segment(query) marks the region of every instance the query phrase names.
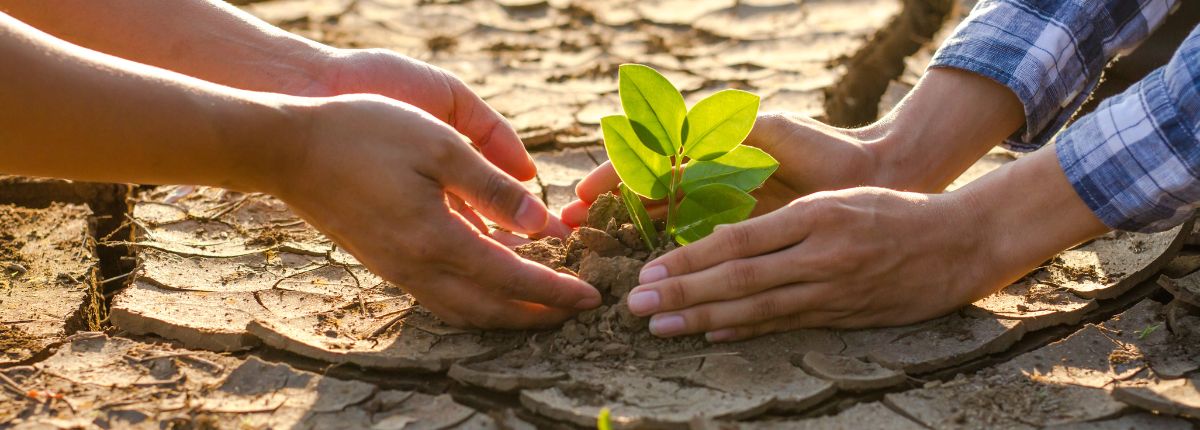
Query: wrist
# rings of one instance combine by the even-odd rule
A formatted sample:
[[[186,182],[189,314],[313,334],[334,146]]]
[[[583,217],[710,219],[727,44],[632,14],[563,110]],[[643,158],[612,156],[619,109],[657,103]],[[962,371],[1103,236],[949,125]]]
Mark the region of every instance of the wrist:
[[[897,107],[878,121],[859,131],[873,142],[868,147],[876,160],[880,184],[905,190],[930,193],[941,191],[981,157],[1015,131],[1024,121],[1023,106],[1011,90],[983,76],[955,69],[931,69]]]
[[[313,91],[303,96],[312,97],[332,97],[345,94],[368,93],[377,93],[377,88],[364,88],[361,84],[369,81],[369,72],[363,72],[370,68],[366,65],[384,61],[385,57],[393,55],[390,51],[379,49],[350,49],[326,47],[312,61],[314,80]]]
[[[1006,165],[994,172],[946,196],[965,212],[963,217],[968,221],[966,233],[977,239],[978,256],[977,263],[984,282],[977,282],[977,297],[981,297],[1015,281],[1060,252],[1109,231],[1080,198],[1060,167],[1053,147],[1048,147]]]
[[[278,196],[285,191],[290,172],[302,168],[308,145],[307,138],[318,102],[312,99],[266,93],[248,93],[248,98],[235,109],[227,111],[218,119],[220,128],[226,135],[222,140],[219,150],[227,155],[225,183],[214,185],[250,192],[262,192]]]

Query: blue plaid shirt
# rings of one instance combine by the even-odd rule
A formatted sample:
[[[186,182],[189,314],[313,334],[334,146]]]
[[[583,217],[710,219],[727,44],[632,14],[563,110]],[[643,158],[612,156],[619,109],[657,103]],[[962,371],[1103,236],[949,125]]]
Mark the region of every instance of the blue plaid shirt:
[[[1080,197],[1105,224],[1116,229],[1139,231],[1162,231],[1184,222],[1200,204],[1200,101],[1200,27],[1194,29],[1167,65],[1150,74],[1123,93],[1103,102],[1097,109],[1058,132],[1092,92],[1109,60],[1134,48],[1160,25],[1178,2],[1172,0],[982,0],[936,54],[930,67],[953,67],[984,75],[1010,88],[1024,104],[1026,125],[1004,143],[1010,149],[1025,151],[1036,149],[1054,138],[1059,163]]]

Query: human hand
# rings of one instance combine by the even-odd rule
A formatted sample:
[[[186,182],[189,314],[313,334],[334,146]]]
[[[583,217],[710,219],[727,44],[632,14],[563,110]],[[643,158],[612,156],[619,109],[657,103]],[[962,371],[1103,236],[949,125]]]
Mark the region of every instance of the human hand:
[[[383,49],[331,50],[319,76],[321,83],[312,87],[312,95],[331,96],[354,94],[377,94],[417,107],[452,127],[471,141],[484,157],[505,172],[521,181],[532,180],[536,174],[536,167],[511,125],[458,78],[444,69]],[[570,230],[555,216],[548,222],[544,231],[534,232],[534,236],[550,235],[564,237]],[[478,218],[468,206],[455,202],[455,208],[469,218]]]
[[[737,224],[721,226],[712,235],[649,262],[641,272],[640,285],[631,291],[628,301],[631,312],[640,316],[653,315],[649,329],[659,337],[701,333],[714,342],[739,340],[768,333],[813,327],[853,328],[907,324],[943,315],[1008,285],[1061,250],[1107,231],[1069,185],[1051,148],[1013,162],[962,189],[946,194],[922,194],[875,188],[860,188],[811,194],[766,215]]]
[[[290,160],[275,160],[271,163],[286,170],[264,176],[264,190],[282,198],[299,214],[382,277],[400,286],[444,321],[455,326],[487,328],[520,328],[553,326],[578,311],[600,305],[599,292],[584,282],[524,259],[472,227],[470,220],[453,209],[461,200],[504,227],[523,234],[541,231],[550,217],[545,206],[518,182],[481,157],[461,135],[431,114],[392,99],[369,95],[350,95],[321,100],[306,110],[309,118],[304,140]]]
[[[957,206],[954,197],[901,192],[879,188],[859,188],[808,195],[774,212],[737,224],[721,226],[710,236],[648,263],[629,299],[630,311],[639,316],[651,316],[650,331],[660,336],[706,333],[710,341],[731,341],[773,332],[812,327],[852,328],[910,323],[943,315],[982,296],[1000,279],[988,272],[989,257],[984,238],[971,234],[978,222],[970,211]]]

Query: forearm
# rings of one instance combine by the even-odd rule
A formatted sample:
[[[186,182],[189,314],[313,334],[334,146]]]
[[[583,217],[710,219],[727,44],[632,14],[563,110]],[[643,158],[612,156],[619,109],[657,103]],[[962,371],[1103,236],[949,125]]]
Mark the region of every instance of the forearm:
[[[247,90],[275,92],[296,95],[324,95],[322,63],[332,55],[332,49],[270,25],[221,1],[195,0],[111,0],[101,1],[79,0],[0,0],[0,10],[41,30],[72,43],[94,50],[228,86]]]
[[[1000,272],[983,274],[984,279],[991,281],[978,283],[983,288],[973,292],[976,299],[992,293],[997,288],[1015,281],[1036,267],[1064,250],[1109,231],[1080,198],[1063,172],[1053,147],[1047,147],[1028,156],[1007,164],[994,172],[944,197],[955,200],[963,215],[976,230],[987,255],[988,266],[978,268],[979,273],[995,269]]]
[[[237,90],[83,49],[52,37],[0,13],[0,58],[5,58],[0,75],[0,172],[95,181],[154,183],[189,183],[243,189],[261,189],[257,176],[273,167],[264,165],[262,160],[285,160],[264,155],[277,143],[292,139],[284,134],[303,129],[292,123],[299,119],[290,107],[300,101],[290,97]]]
[[[949,69],[934,69],[925,74],[913,90],[885,117],[861,131],[866,139],[873,142],[867,146],[875,155],[879,178],[875,181],[878,185],[901,190],[923,192],[939,192],[986,153],[1019,127],[1023,121],[1022,104],[1010,90],[984,77],[972,73]]]

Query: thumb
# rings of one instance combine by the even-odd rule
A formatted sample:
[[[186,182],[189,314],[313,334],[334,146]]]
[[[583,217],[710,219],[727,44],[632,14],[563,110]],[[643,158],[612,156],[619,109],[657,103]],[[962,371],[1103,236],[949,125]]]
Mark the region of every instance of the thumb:
[[[541,232],[546,226],[550,218],[549,212],[542,200],[531,193],[519,182],[490,163],[464,143],[452,147],[450,157],[436,169],[436,179],[452,194],[462,199],[485,217],[512,231],[529,234]]]

